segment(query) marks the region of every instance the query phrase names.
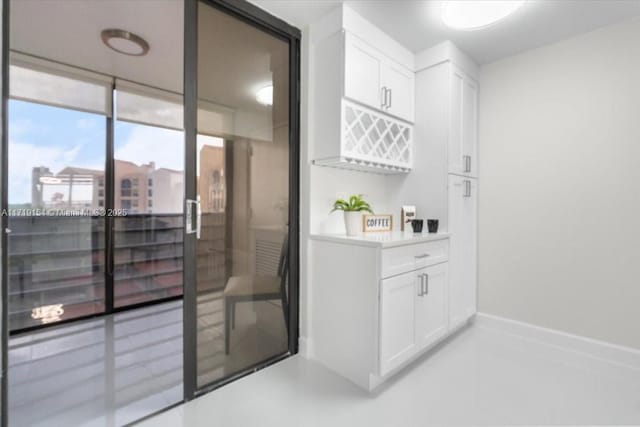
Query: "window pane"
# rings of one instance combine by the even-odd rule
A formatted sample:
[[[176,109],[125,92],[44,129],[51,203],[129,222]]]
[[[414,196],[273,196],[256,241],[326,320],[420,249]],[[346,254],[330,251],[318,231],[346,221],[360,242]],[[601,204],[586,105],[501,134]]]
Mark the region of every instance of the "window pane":
[[[182,294],[182,260],[183,238],[182,221],[184,176],[183,172],[184,154],[184,133],[176,130],[117,121],[115,136],[115,208],[126,210],[127,216],[115,217],[114,246],[114,299],[116,307],[158,300]],[[122,98],[118,94],[119,106]]]
[[[9,102],[9,213],[8,264],[10,307],[10,326],[12,330],[98,313],[104,311],[104,218],[93,211],[100,207],[99,182],[104,176],[106,119],[102,116],[15,100]]]

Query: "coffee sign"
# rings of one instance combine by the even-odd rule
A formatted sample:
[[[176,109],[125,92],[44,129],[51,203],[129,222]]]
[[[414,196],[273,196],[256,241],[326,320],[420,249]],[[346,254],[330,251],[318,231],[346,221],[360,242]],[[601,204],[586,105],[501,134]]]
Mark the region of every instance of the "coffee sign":
[[[393,225],[393,215],[363,215],[363,232],[381,232],[392,231]]]

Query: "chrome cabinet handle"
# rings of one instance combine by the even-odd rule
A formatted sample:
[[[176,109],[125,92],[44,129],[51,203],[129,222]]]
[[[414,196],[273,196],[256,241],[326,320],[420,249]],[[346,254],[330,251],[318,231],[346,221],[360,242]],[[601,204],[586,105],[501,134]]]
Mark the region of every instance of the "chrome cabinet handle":
[[[381,97],[382,97],[381,108],[384,109],[387,107],[387,89],[384,85],[381,89],[382,92]]]
[[[464,163],[464,172],[471,172],[471,156],[469,155],[465,155],[464,157],[463,155]]]
[[[424,275],[424,279],[425,285],[424,295],[428,295],[429,289],[429,276],[426,272]]]
[[[392,89],[388,89],[389,96],[388,97],[388,103],[387,107],[388,109],[392,107]]]
[[[464,180],[464,192],[463,197],[471,197],[471,181],[469,180]]]
[[[415,258],[418,259],[422,259],[426,258],[430,256],[429,254],[425,253],[426,254],[416,255]]]
[[[420,282],[419,291],[418,296],[421,297],[423,296],[424,288],[424,279],[422,274],[421,274],[417,276],[419,278]]]

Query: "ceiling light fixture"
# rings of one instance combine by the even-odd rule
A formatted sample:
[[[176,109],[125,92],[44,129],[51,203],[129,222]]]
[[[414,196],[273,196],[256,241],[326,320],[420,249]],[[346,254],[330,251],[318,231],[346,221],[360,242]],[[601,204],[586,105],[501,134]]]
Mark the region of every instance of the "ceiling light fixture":
[[[271,106],[273,103],[273,87],[274,86],[270,85],[259,89],[256,93],[256,98],[257,102],[263,105],[267,106]]]
[[[512,14],[524,4],[525,0],[504,0],[500,1],[492,0],[449,0],[442,3],[442,18],[445,24],[452,28],[460,30],[475,30],[487,27],[503,19]]]
[[[101,32],[101,38],[104,44],[115,51],[126,55],[135,56],[142,56],[148,53],[150,46],[143,38],[131,32],[119,29],[106,29]]]

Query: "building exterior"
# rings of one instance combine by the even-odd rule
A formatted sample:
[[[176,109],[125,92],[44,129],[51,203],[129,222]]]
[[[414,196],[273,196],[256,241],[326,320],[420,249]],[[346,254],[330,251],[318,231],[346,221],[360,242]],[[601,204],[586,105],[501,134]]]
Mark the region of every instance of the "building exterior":
[[[154,162],[140,165],[127,161],[115,160],[114,209],[124,209],[128,213],[182,213],[184,176],[182,171],[165,168],[156,169]],[[104,171],[100,170],[72,167],[66,167],[54,175],[48,167],[40,166],[32,169],[32,207],[46,209],[97,209],[104,208],[106,195],[105,191]]]

